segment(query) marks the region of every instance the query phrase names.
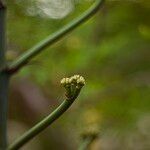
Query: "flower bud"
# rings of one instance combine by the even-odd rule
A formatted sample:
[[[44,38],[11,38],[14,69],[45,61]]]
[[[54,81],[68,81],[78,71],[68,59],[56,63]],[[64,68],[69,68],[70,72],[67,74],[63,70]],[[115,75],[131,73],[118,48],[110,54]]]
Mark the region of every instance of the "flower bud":
[[[75,99],[79,94],[81,89],[85,84],[85,80],[82,76],[78,75],[75,75],[69,78],[64,78],[61,80],[61,84],[65,87],[66,91],[66,94],[65,94],[68,100],[69,99]]]
[[[77,81],[78,86],[82,86],[81,87],[85,85],[85,79],[81,76],[80,76]]]
[[[64,87],[66,83],[65,80],[66,82],[65,78],[63,78],[60,83],[61,83]]]

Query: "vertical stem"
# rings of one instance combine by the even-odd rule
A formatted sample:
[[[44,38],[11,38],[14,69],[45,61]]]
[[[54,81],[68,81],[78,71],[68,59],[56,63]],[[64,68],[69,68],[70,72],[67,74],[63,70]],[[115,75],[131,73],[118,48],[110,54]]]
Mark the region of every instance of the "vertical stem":
[[[0,1],[0,67],[2,67],[4,65],[5,61],[5,8],[1,0]]]
[[[4,67],[6,62],[5,59],[5,50],[6,46],[5,41],[5,24],[6,10],[1,0],[0,1],[0,150],[6,150],[7,144],[7,103],[8,87],[8,82],[9,78],[7,74],[4,72],[2,68]]]
[[[8,87],[8,78],[7,74],[3,73],[0,73],[0,150],[5,150],[7,146],[7,103]]]

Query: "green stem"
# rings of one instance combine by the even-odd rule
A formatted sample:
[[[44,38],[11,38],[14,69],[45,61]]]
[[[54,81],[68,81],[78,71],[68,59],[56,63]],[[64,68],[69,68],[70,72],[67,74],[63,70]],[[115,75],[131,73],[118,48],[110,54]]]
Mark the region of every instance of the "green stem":
[[[84,139],[81,144],[81,145],[78,150],[88,150],[89,145],[92,143],[93,139],[92,137],[87,137],[89,138]]]
[[[99,10],[100,6],[102,6],[102,2],[105,0],[96,0],[96,1],[87,11],[77,18],[75,19],[71,22],[53,34],[49,36],[45,39],[36,45],[34,46],[26,52],[11,64],[7,67],[9,73],[13,74],[14,73],[20,69],[29,62],[32,58],[38,54],[45,48],[51,45],[59,40],[63,37],[68,33],[75,29],[77,27],[81,24],[83,23],[91,17]]]
[[[6,10],[1,0],[0,1],[0,150],[6,150],[7,144],[7,104],[8,98],[7,100],[8,90],[8,85],[9,79],[8,74],[6,74],[3,70],[4,66],[6,65],[5,56],[5,51],[6,47],[5,40],[5,24]]]
[[[16,150],[23,146],[25,144],[38,134],[50,125],[64,113],[71,105],[74,101],[75,100],[64,100],[60,106],[56,109],[48,116],[39,123],[32,128],[28,131],[22,136],[12,144],[9,146],[8,150]]]

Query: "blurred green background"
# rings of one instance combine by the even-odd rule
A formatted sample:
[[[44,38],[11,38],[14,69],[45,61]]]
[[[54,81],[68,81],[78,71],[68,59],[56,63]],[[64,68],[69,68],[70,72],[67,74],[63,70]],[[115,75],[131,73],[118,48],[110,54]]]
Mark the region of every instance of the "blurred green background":
[[[64,97],[64,90],[60,85],[61,78],[76,74],[80,74],[84,76],[86,80],[86,85],[82,91],[80,96],[67,113],[66,113],[50,127],[21,149],[26,150],[76,150],[81,142],[81,134],[98,129],[100,136],[91,146],[91,150],[148,150],[150,146],[150,74],[149,70],[150,66],[150,0],[107,0],[101,10],[94,17],[56,44],[50,47],[38,56],[15,76],[12,81],[10,89],[9,114],[8,129],[9,127],[9,138],[11,142],[31,127],[45,116],[61,103]],[[66,0],[68,1],[61,0],[57,1],[51,0],[25,0],[7,0],[8,9],[7,20],[8,49],[7,54],[7,58],[10,62],[16,58],[35,44],[50,34],[56,31],[86,10],[94,2],[90,0]]]

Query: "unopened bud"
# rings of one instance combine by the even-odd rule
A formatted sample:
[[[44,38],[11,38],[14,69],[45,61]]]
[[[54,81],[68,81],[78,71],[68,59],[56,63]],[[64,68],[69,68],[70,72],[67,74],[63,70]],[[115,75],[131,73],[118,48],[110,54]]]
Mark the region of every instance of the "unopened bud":
[[[66,84],[65,80],[66,82],[65,78],[63,78],[60,83],[64,86]]]
[[[81,87],[85,85],[85,80],[81,75],[80,77],[77,81],[78,86],[82,86]]]
[[[78,75],[75,75],[69,78],[64,78],[61,80],[61,84],[65,87],[66,91],[66,95],[68,99],[74,98],[73,99],[78,96],[78,93],[79,95],[81,89],[85,84],[85,80],[82,76]]]

